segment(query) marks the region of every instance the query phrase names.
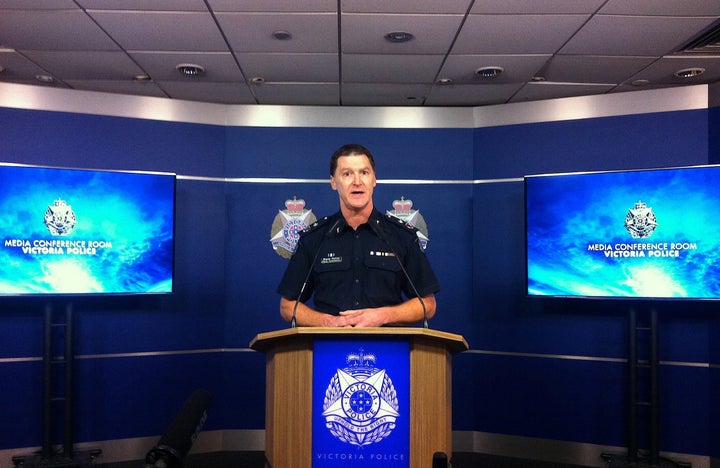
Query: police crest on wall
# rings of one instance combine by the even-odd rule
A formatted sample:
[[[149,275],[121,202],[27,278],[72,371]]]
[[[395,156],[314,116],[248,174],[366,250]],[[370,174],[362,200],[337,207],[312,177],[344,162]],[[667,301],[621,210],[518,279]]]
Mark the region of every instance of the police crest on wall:
[[[274,220],[271,230],[271,237],[270,241],[275,252],[284,258],[290,258],[294,252],[299,238],[299,234],[310,225],[316,221],[316,217],[311,210],[305,209],[305,200],[294,197],[285,201],[286,210],[280,210]]]
[[[385,213],[405,221],[409,225],[418,229],[417,233],[422,249],[425,250],[429,241],[428,229],[423,217],[417,209],[413,209],[413,201],[402,197],[398,200],[392,201],[393,210],[389,210]]]

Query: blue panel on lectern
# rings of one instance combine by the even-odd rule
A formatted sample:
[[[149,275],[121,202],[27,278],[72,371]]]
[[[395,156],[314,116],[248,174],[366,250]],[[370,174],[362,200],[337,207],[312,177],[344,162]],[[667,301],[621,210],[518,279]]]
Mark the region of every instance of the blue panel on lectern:
[[[313,406],[313,467],[409,467],[409,341],[388,341],[373,339],[347,339],[343,340],[316,340],[314,345]]]

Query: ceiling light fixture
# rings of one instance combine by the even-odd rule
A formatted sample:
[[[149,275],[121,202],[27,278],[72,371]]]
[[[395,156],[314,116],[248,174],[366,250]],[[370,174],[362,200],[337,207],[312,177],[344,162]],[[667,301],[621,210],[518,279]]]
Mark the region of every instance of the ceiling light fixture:
[[[637,87],[646,86],[650,83],[650,81],[646,79],[639,79],[632,81],[630,84]]]
[[[151,81],[151,77],[149,75],[143,74],[138,74],[133,77],[133,81],[143,82],[146,81]]]
[[[701,75],[705,72],[704,68],[697,67],[688,68],[679,70],[674,73],[675,77],[686,78],[690,78]]]
[[[44,83],[51,83],[55,81],[53,77],[51,75],[39,74],[35,76],[36,80],[37,80]]]
[[[255,76],[257,77],[252,77],[250,80],[251,83],[256,84],[261,84],[265,82],[265,80],[264,78],[260,76]]]
[[[385,35],[385,39],[390,42],[395,43],[402,43],[407,42],[414,39],[414,35],[408,32],[400,31],[393,31],[395,32],[390,32]]]
[[[440,85],[449,85],[453,84],[453,80],[450,78],[441,78],[437,80],[436,83]]]
[[[488,66],[479,68],[475,71],[476,75],[477,75],[483,78],[493,78],[498,76],[504,72],[504,68],[497,66]]]
[[[202,66],[194,64],[185,63],[183,64],[176,65],[176,69],[181,73],[186,76],[197,76],[203,74],[205,70]]]
[[[287,31],[282,30],[278,30],[273,32],[272,35],[275,39],[280,40],[288,40],[292,38],[292,34]]]

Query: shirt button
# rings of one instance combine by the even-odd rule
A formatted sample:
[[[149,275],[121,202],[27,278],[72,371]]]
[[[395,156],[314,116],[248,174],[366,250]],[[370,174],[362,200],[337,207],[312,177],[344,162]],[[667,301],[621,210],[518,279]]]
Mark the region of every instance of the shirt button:
[[[355,301],[354,304],[356,306],[360,305],[359,304],[359,301]]]
[[[359,279],[355,279],[354,281],[356,284],[360,282],[360,280]]]

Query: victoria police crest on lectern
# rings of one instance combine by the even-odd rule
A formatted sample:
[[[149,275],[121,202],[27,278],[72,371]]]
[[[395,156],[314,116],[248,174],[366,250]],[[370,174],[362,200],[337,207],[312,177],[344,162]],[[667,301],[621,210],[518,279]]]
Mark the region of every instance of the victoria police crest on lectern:
[[[313,434],[313,467],[338,466],[380,466],[407,467],[409,462],[409,416],[406,412],[409,405],[409,343],[386,342],[330,341],[321,340],[315,343],[314,357]]]
[[[400,415],[397,394],[392,382],[386,371],[375,367],[376,357],[372,354],[365,354],[361,348],[357,353],[347,354],[347,368],[337,370],[326,391],[323,415],[328,429],[337,438],[352,445],[363,446],[379,442],[389,435],[396,426],[395,422]]]

